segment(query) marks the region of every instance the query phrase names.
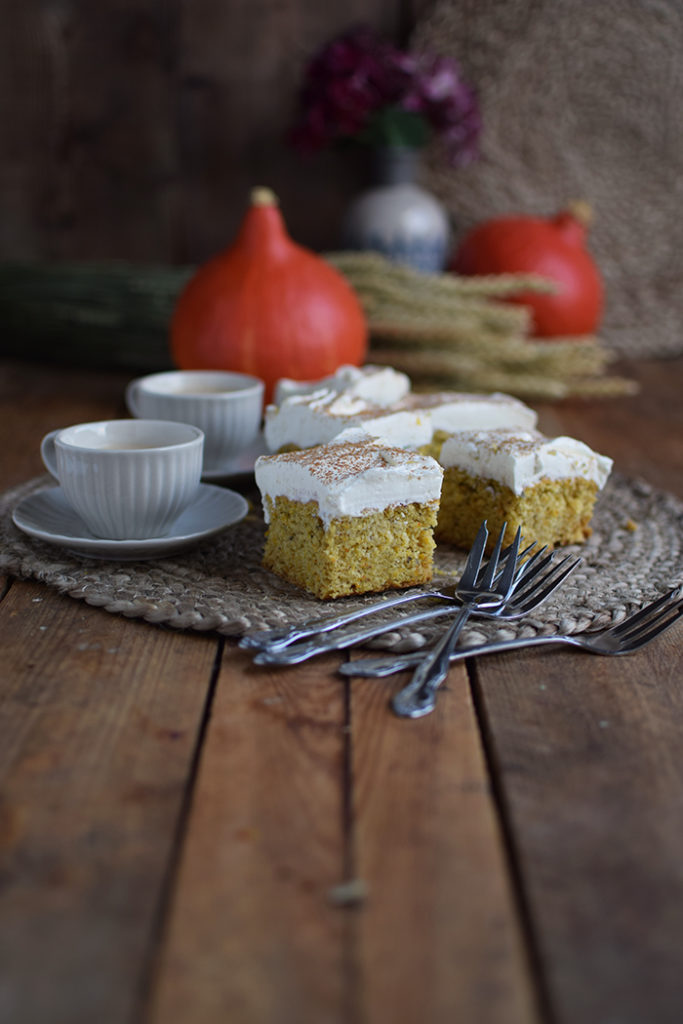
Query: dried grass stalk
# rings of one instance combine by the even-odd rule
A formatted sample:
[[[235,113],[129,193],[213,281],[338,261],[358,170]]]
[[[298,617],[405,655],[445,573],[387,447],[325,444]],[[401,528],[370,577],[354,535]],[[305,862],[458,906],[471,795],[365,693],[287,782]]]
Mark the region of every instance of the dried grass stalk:
[[[445,295],[464,297],[504,297],[524,292],[551,293],[557,290],[556,283],[539,275],[531,274],[516,274],[482,275],[475,277],[462,276],[448,273],[442,274],[424,273],[400,264],[393,263],[380,254],[373,252],[349,252],[328,252],[325,258],[349,278],[361,284],[371,281],[386,284],[391,281],[420,294]]]
[[[372,347],[371,358],[374,363],[391,366],[408,374],[411,378],[416,389],[435,387],[477,392],[502,391],[527,399],[558,399],[575,396],[611,397],[632,394],[638,389],[636,383],[618,376],[596,377],[574,372],[567,372],[553,376],[529,369],[483,364],[477,357],[467,353],[446,353],[436,350],[423,350],[417,351],[378,347]]]
[[[376,252],[329,253],[326,258],[344,274],[357,292],[367,316],[371,335],[371,359],[407,372],[416,386],[452,386],[464,390],[481,391],[502,390],[526,398],[562,398],[571,395],[608,396],[633,393],[638,387],[632,382],[619,377],[605,377],[605,369],[614,357],[598,337],[556,338],[551,341],[530,338],[531,310],[525,305],[504,303],[498,300],[520,292],[554,292],[556,284],[536,275],[499,275],[484,277],[462,277],[451,274],[426,274],[392,262]]]

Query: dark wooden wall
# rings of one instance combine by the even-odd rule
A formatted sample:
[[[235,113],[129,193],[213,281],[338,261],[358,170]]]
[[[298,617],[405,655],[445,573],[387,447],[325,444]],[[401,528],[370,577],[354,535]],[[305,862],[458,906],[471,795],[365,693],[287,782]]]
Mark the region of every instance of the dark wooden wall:
[[[364,179],[364,164],[358,156],[328,152],[307,160],[288,149],[282,138],[292,115],[304,61],[318,46],[356,21],[368,22],[401,43],[407,42],[420,2],[412,0],[0,0],[0,260],[48,258],[58,260],[105,259],[182,263],[198,261],[225,245],[234,236],[252,184],[268,185],[278,192],[292,235],[304,244],[319,248],[334,247],[342,208]]]

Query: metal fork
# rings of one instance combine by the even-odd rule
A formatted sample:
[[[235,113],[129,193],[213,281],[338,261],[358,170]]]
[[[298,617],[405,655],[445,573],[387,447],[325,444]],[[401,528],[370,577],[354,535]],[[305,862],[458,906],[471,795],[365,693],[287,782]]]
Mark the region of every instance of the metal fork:
[[[506,527],[504,523],[497,540],[488,567],[481,582],[476,578],[488,537],[488,530],[484,521],[471,550],[461,582],[460,591],[463,605],[448,629],[432,648],[425,653],[422,660],[415,670],[411,682],[393,698],[392,705],[396,713],[402,716],[414,717],[431,711],[435,703],[437,690],[448,674],[451,653],[455,648],[462,629],[474,610],[496,611],[503,608],[514,588],[514,565],[511,556],[499,577],[495,580],[495,573]],[[518,528],[514,544],[519,546],[520,532]]]
[[[353,611],[331,616],[310,619],[296,625],[260,631],[245,635],[239,642],[240,648],[261,651],[273,651],[282,649],[307,638],[334,631],[369,615],[419,600],[427,598],[444,600],[448,604],[444,610],[447,614],[453,611],[453,603],[461,604],[457,594],[459,583],[437,589],[404,592],[387,596],[371,602]],[[518,553],[517,558],[520,563],[537,545],[533,542],[522,551]],[[506,561],[512,549],[512,545],[501,550],[499,564]],[[529,561],[522,564],[522,571],[529,566]],[[537,555],[547,550],[543,548]]]
[[[511,593],[514,583],[520,578],[519,553],[520,534],[519,529],[502,572],[498,570],[504,528],[500,533],[494,553],[481,574],[480,568],[488,533],[485,521],[481,526],[456,589],[461,613],[465,603],[471,604],[471,593],[474,588],[481,597],[483,610],[495,610],[501,602],[500,597],[504,588],[507,596]],[[345,648],[372,638],[392,628],[417,622],[430,617],[440,610],[434,608],[402,617],[391,623],[374,624],[360,629],[314,638],[307,642],[296,643],[284,649],[280,648],[262,650],[253,658],[257,665],[290,665],[299,663],[317,654]],[[492,592],[494,581],[496,590]]]
[[[683,592],[679,585],[611,628],[577,634],[523,637],[502,641],[493,641],[456,650],[450,655],[450,663],[476,656],[502,652],[529,647],[549,645],[570,645],[592,653],[603,655],[620,655],[632,653],[646,645],[674,624],[683,614]],[[418,664],[424,657],[423,650],[383,657],[363,658],[341,665],[338,670],[345,676],[381,678],[408,669]]]
[[[445,615],[453,615],[458,606],[451,603],[434,607],[382,623],[315,637],[310,640],[291,645],[287,648],[261,651],[254,658],[255,664],[277,666],[298,664],[316,655],[341,650],[365,642],[391,630],[414,624]],[[559,563],[555,561],[555,551],[543,557],[545,549],[541,549],[517,570],[513,593],[503,607],[491,611],[475,609],[473,614],[489,618],[496,617],[515,619],[528,614],[539,606],[581,562],[580,558],[566,556]]]

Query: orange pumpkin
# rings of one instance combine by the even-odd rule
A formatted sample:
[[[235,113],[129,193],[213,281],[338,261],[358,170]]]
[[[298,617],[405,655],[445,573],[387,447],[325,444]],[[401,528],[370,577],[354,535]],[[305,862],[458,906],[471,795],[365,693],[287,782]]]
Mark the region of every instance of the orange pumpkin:
[[[367,351],[367,324],[360,302],[345,278],[315,253],[293,242],[288,234],[274,194],[269,189],[257,188],[251,193],[251,203],[234,244],[204,264],[189,281],[178,299],[171,321],[171,355],[179,369],[222,369],[256,375],[266,382],[266,401],[270,401],[276,380],[285,377],[311,381],[331,374],[342,364],[361,365]]]
[[[543,338],[558,336],[578,336],[594,332],[599,325],[603,306],[603,285],[600,271],[586,247],[586,232],[591,214],[587,203],[578,202],[551,218],[520,215],[495,218],[478,225],[461,242],[451,265],[451,270],[464,275],[481,275],[515,273],[536,273],[555,281],[559,287],[554,294],[520,294],[505,300],[530,306],[533,317],[533,334]]]

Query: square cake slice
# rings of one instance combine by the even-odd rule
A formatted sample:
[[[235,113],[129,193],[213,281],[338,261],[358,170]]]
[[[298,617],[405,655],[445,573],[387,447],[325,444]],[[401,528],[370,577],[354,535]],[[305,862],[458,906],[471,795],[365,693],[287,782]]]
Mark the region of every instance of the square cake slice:
[[[444,477],[436,535],[437,539],[463,547],[471,546],[482,520],[487,520],[491,544],[505,521],[508,525],[508,536],[520,526],[525,539],[551,547],[584,541],[590,534],[590,522],[598,492],[604,485],[611,470],[611,460],[594,452],[580,441],[567,437],[548,438],[536,431],[500,430],[457,432],[443,443],[440,460],[444,468]]]
[[[387,401],[388,396],[393,393],[379,374],[368,374],[355,386],[329,387],[288,396],[278,405],[267,406],[265,413],[264,437],[269,451],[276,452],[308,448],[338,439],[343,440],[349,430],[362,430],[368,439],[380,440],[391,446],[410,448],[437,457],[440,446],[446,436],[456,431],[505,427],[530,430],[536,426],[536,413],[517,398],[500,393],[484,394],[445,392],[424,394],[408,393],[395,400]]]
[[[407,375],[390,367],[367,364],[360,367],[344,364],[331,375],[314,381],[299,381],[288,378],[281,378],[276,384],[273,403],[277,407],[287,399],[294,396],[307,395],[324,390],[345,394],[355,398],[366,400],[377,407],[386,407],[401,399],[410,392],[411,382]]]
[[[433,572],[434,528],[436,523],[443,470],[433,458],[365,440],[359,443],[334,443],[305,450],[261,457],[256,461],[255,478],[262,496],[267,532],[263,564],[273,572],[323,599],[414,585],[430,581]]]

